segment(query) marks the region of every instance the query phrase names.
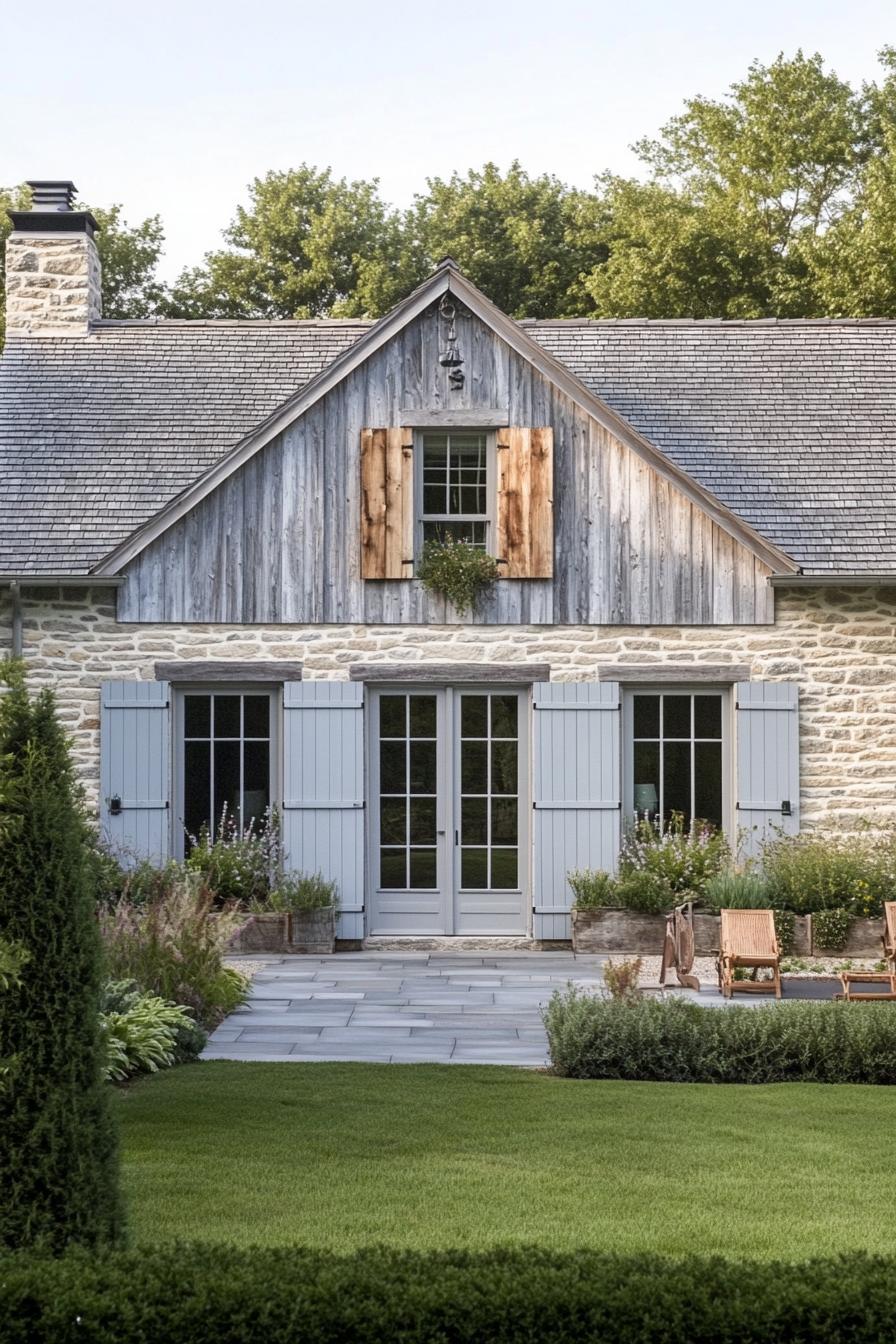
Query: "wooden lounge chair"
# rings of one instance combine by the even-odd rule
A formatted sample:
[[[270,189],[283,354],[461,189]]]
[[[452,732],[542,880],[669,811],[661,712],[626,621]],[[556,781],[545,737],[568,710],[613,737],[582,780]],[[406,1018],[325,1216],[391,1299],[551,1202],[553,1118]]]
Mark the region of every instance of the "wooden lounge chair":
[[[773,911],[766,909],[757,910],[721,909],[720,950],[718,962],[719,988],[725,998],[730,998],[735,990],[749,992],[774,992],[776,998],[781,999],[780,954],[774,923]],[[752,979],[735,980],[734,973],[737,968],[753,969]],[[758,971],[763,968],[772,969],[772,979],[758,980]]]
[[[884,903],[884,932],[882,936],[884,958],[887,963],[887,970],[882,972],[867,972],[849,971],[841,972],[842,993],[836,997],[849,1001],[866,1000],[896,1001],[896,901]],[[879,984],[883,987],[879,990],[868,990],[869,984]]]
[[[884,954],[890,973],[896,976],[896,901],[889,901],[884,903],[884,932],[882,939]]]

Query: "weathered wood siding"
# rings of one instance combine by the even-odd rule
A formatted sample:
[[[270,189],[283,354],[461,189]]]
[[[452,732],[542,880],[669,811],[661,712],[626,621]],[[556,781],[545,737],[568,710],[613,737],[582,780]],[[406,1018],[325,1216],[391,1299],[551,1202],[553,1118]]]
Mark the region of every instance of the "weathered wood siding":
[[[363,427],[406,424],[409,410],[496,408],[507,411],[509,425],[553,428],[554,566],[552,579],[503,579],[467,623],[682,625],[767,623],[774,619],[767,567],[652,468],[589,417],[477,319],[458,314],[457,327],[466,380],[462,390],[449,389],[446,369],[440,366],[438,318],[434,307],[419,317],[130,564],[119,597],[119,620],[144,622],[345,623],[443,623],[451,620],[443,600],[428,596],[416,580],[371,581],[361,578],[360,441]]]

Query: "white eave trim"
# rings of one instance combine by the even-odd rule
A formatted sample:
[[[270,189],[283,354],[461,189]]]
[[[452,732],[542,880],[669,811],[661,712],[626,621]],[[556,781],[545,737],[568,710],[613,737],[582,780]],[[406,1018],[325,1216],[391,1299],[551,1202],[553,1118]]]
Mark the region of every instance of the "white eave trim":
[[[440,295],[450,291],[474,314],[574,402],[707,514],[713,521],[776,573],[795,573],[799,566],[670,460],[585,385],[460,274],[453,263],[439,266],[438,270],[295,395],[289,399],[188,488],[115,549],[94,569],[97,576],[114,575],[229,477],[423,311]]]

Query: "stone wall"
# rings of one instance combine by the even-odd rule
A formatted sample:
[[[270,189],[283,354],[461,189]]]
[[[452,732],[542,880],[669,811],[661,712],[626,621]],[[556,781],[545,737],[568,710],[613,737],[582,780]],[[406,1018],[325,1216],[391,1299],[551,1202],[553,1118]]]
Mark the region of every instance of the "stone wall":
[[[86,333],[89,323],[101,317],[101,268],[95,242],[88,234],[73,232],[51,237],[28,233],[12,233],[6,243],[6,328],[8,334],[70,331],[74,334]]]
[[[627,665],[717,664],[727,662],[749,665],[754,679],[795,680],[801,689],[800,726],[803,825],[809,826],[885,814],[896,819],[896,589],[779,589],[773,627],[544,627],[182,626],[117,624],[112,592],[24,590],[24,652],[32,685],[55,688],[63,718],[72,735],[78,765],[90,794],[95,797],[99,771],[99,683],[108,678],[153,678],[157,659],[301,659],[305,678],[347,678],[350,663],[494,662],[548,662],[555,680],[593,679],[596,664],[618,664],[621,681]],[[0,614],[0,642],[9,649],[11,616],[7,593]]]

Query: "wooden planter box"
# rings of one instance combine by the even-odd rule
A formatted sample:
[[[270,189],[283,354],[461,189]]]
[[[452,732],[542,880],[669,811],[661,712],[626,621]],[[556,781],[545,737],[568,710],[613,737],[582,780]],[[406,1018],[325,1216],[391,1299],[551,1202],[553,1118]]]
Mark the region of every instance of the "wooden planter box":
[[[325,955],[333,953],[335,949],[335,936],[336,914],[334,905],[323,908],[290,912],[289,919],[288,952],[314,955]]]
[[[662,955],[665,934],[665,917],[622,908],[603,907],[595,910],[572,911],[572,943],[574,952],[601,954],[623,952],[639,955]],[[720,917],[696,911],[694,917],[695,951],[697,956],[716,956],[719,949]],[[794,931],[794,955],[807,955],[810,950],[809,918],[796,916]],[[880,930],[878,921],[877,934],[879,948]],[[855,921],[863,923],[874,923],[874,921]]]
[[[231,945],[231,950],[240,953],[265,952],[270,953],[284,953],[287,949],[286,914],[266,912],[253,914],[243,928],[236,936]]]

